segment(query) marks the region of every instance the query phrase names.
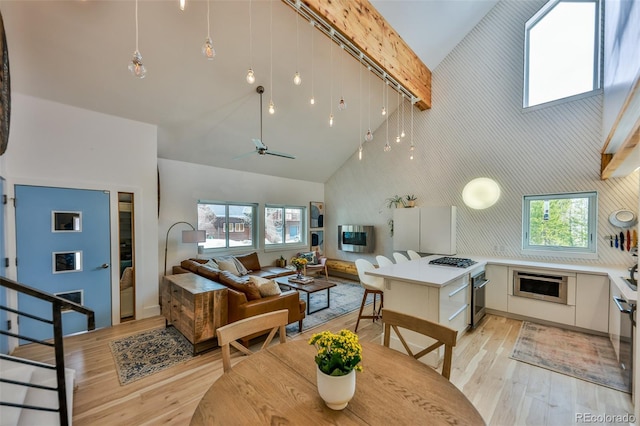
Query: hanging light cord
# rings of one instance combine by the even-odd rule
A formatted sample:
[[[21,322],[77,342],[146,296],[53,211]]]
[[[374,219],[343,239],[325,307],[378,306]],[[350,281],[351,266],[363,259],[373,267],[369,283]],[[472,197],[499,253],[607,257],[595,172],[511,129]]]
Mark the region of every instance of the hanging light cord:
[[[299,13],[296,12],[296,72],[299,72]]]
[[[252,0],[249,0],[249,19],[250,23],[249,28],[249,49],[250,63],[250,67],[252,70]]]
[[[273,0],[270,0],[270,87],[271,102],[273,102],[273,46],[273,18],[272,14]]]
[[[312,22],[311,27],[311,97],[313,100],[314,96],[314,32],[314,25]]]
[[[136,0],[135,3],[135,24],[136,42],[136,53],[139,49],[138,48],[138,1]]]
[[[210,39],[210,4],[209,0],[207,0],[207,38]]]
[[[332,115],[333,107],[333,39],[330,45],[330,82],[331,80],[330,89],[330,112]]]

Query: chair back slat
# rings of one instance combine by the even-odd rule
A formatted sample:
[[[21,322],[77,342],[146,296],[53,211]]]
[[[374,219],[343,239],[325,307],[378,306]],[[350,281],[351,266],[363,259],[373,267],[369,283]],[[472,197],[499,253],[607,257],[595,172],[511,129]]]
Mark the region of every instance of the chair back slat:
[[[218,344],[221,346],[224,372],[231,371],[230,346],[232,346],[245,354],[249,355],[253,353],[252,351],[241,344],[237,340],[256,333],[267,330],[271,330],[261,348],[261,350],[268,346],[278,330],[280,337],[280,343],[286,343],[286,334],[285,327],[288,321],[288,310],[284,309],[250,317],[231,323],[217,329]]]
[[[408,354],[416,359],[420,358],[443,345],[445,346],[445,353],[442,371],[442,375],[450,380],[450,374],[452,362],[453,348],[456,344],[457,338],[457,331],[443,325],[420,318],[386,309],[382,309],[382,318],[384,325],[384,336],[383,343],[385,347],[390,347],[390,332],[392,327]],[[410,330],[429,337],[437,341],[414,355],[399,328]]]

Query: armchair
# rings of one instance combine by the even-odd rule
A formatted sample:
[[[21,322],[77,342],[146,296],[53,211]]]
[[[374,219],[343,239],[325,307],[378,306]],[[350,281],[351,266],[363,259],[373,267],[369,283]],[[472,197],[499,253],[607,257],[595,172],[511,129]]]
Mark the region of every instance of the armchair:
[[[328,281],[328,270],[326,264],[327,258],[316,251],[317,252],[300,253],[296,256],[307,258],[308,262],[305,266],[303,272],[305,276],[312,272],[316,273],[320,271],[324,271],[325,277]]]

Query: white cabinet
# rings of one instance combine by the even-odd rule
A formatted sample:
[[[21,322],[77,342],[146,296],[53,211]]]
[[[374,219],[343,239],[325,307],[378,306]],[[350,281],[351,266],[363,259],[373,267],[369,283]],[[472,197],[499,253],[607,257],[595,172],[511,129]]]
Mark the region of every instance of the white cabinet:
[[[456,224],[457,210],[455,206],[439,206],[441,207],[404,208],[394,209],[394,228],[393,249],[403,251],[411,249],[418,252],[447,255],[456,255]]]
[[[576,312],[575,325],[587,329],[607,333],[609,329],[609,276],[578,273],[576,285]]]
[[[416,208],[395,208],[393,215],[394,224],[393,245],[393,249],[396,251],[400,251],[413,250],[420,253],[420,209]]]
[[[486,308],[504,312],[508,312],[508,293],[510,278],[508,266],[496,265],[487,265],[486,268],[485,275],[489,282],[486,286]]]

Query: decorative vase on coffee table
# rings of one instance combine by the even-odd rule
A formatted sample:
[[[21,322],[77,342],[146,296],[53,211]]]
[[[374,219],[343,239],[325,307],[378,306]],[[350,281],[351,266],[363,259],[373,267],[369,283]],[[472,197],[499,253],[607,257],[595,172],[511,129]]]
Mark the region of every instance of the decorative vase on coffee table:
[[[300,279],[304,276],[302,274],[302,270],[298,269],[297,272],[296,278],[299,279]]]
[[[333,376],[323,373],[318,366],[317,371],[317,383],[318,391],[327,406],[334,410],[341,410],[345,408],[354,395],[356,386],[356,371],[352,370],[348,374],[341,376]]]

